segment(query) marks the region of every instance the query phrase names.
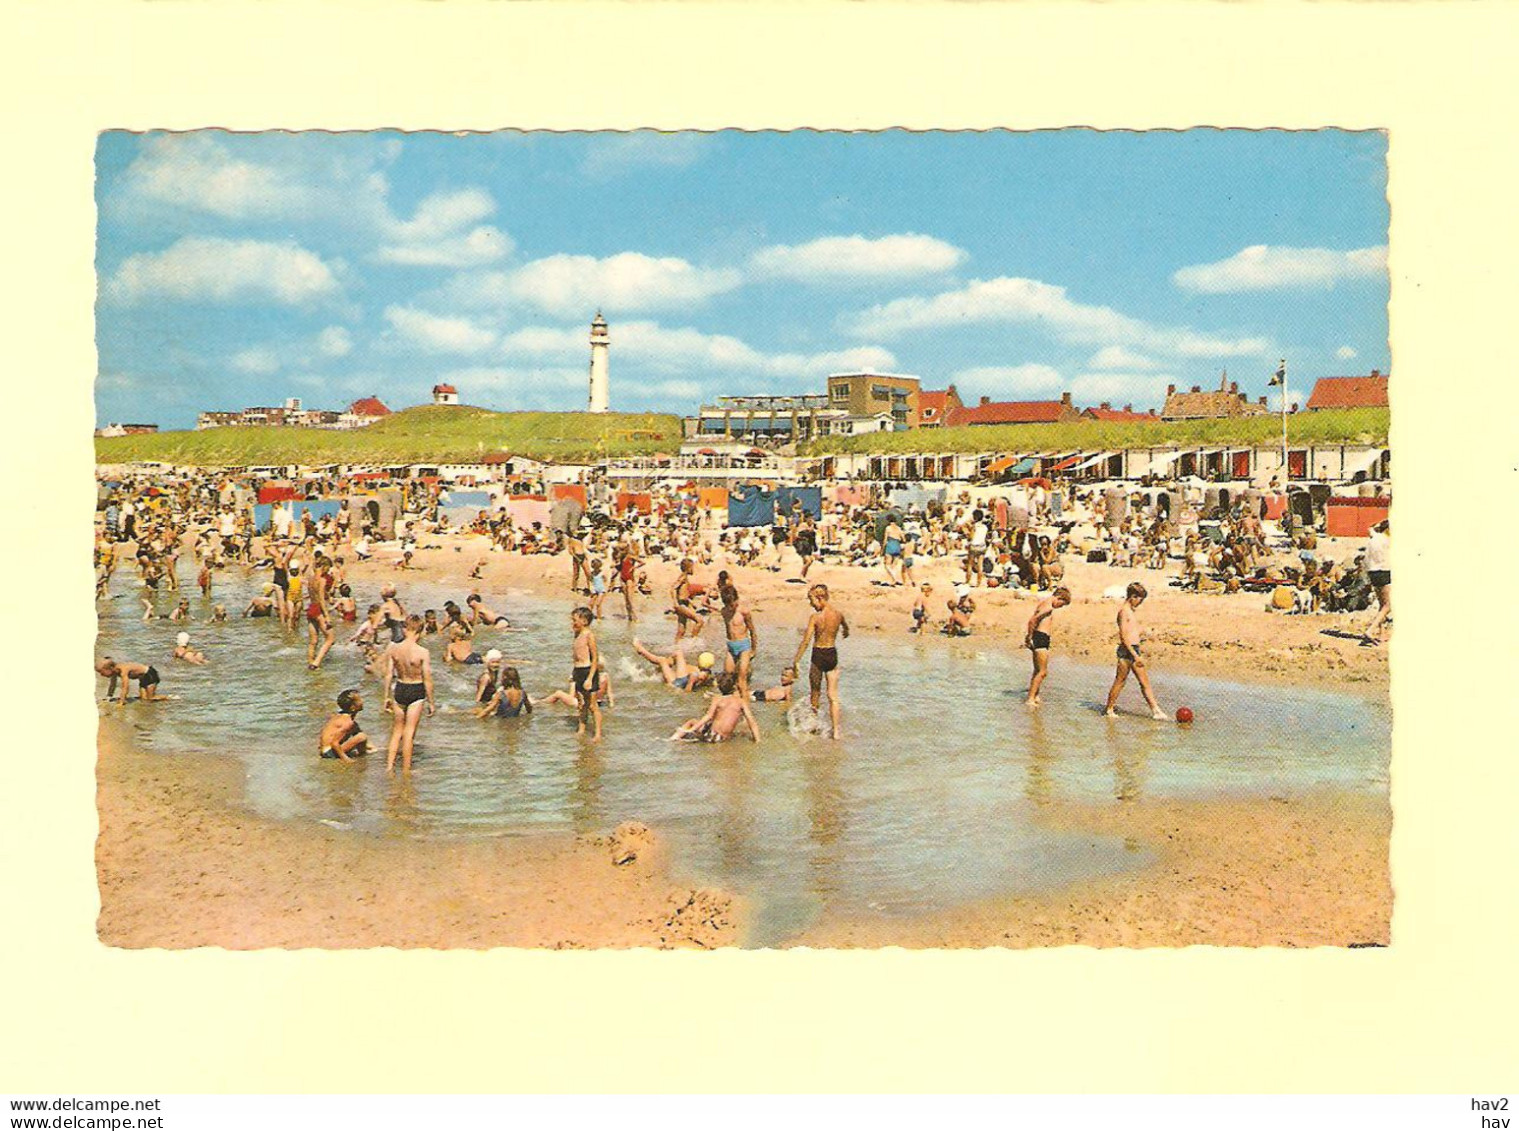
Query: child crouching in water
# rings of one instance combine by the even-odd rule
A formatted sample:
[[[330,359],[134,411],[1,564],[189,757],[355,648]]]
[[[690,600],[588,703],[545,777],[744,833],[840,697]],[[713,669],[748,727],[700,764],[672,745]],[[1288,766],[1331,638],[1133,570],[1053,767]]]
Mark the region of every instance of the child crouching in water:
[[[369,751],[367,735],[359,730],[356,716],[361,711],[363,704],[361,693],[354,688],[341,692],[337,699],[338,713],[330,717],[324,725],[319,737],[319,752],[322,759],[335,759],[345,762],[353,762],[351,755],[366,755]]]

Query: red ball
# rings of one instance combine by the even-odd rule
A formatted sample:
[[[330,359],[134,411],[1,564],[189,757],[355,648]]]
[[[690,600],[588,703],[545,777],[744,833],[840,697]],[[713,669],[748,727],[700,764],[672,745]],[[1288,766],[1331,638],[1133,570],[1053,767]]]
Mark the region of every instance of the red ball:
[[[1176,722],[1184,724],[1188,724],[1192,722],[1194,718],[1194,714],[1191,708],[1183,706],[1176,711]]]

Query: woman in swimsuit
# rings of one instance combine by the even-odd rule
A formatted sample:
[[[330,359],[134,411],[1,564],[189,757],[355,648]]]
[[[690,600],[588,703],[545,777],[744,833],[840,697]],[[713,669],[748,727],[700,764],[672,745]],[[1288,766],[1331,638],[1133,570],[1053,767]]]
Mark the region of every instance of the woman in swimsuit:
[[[436,711],[429,652],[419,644],[422,626],[422,618],[414,614],[405,619],[403,640],[389,647],[384,656],[381,674],[386,691],[385,707],[392,712],[393,724],[387,755],[387,773],[393,773],[397,754],[401,756],[403,774],[409,774],[416,733],[424,708],[429,716]]]
[[[519,673],[515,667],[507,667],[501,672],[499,686],[474,714],[478,718],[494,717],[499,718],[514,718],[533,713],[532,699],[522,690]]]

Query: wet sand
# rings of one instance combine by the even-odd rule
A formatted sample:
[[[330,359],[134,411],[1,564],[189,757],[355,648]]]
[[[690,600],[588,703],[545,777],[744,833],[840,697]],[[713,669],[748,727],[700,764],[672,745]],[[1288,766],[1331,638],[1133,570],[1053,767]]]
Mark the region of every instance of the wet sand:
[[[679,861],[667,859],[653,834],[434,841],[369,838],[309,824],[272,822],[246,815],[238,806],[239,768],[229,760],[152,757],[133,751],[121,730],[105,726],[99,765],[101,940],[122,947],[717,947],[741,942],[745,911],[733,896],[680,884]],[[1154,866],[1032,898],[988,901],[924,917],[818,923],[792,945],[950,947],[1258,945],[1331,946],[1389,942],[1392,898],[1387,852],[1391,818],[1388,799],[1336,793],[1288,799],[1130,802],[1101,806],[1050,806],[1046,818],[1062,827],[1123,835],[1160,852]],[[1078,599],[1057,621],[1055,679],[1060,655],[1101,658],[1111,654],[1116,601],[1094,599],[1101,589],[1139,577],[1153,593],[1142,612],[1161,705],[1167,669],[1266,683],[1297,683],[1386,696],[1387,652],[1321,633],[1363,624],[1367,617],[1289,617],[1265,612],[1263,595],[1196,596],[1167,589],[1162,574],[1071,562],[1065,578]],[[567,597],[568,558],[487,554],[482,543],[442,539],[444,549],[419,551],[414,574],[389,568],[393,554],[349,571],[361,598],[387,580],[404,590],[409,577],[476,588],[507,615],[524,596],[504,597],[508,588]],[[863,662],[870,633],[905,634],[911,591],[871,586],[872,571],[833,566],[813,569],[810,579],[828,582],[857,630],[842,650],[846,669]],[[793,559],[782,572],[733,571],[760,622],[763,673],[789,659],[806,610]],[[977,635],[1017,650],[1034,599],[998,589],[978,592]],[[656,597],[639,599],[641,635],[661,646],[673,636],[673,623],[661,615],[676,564],[655,562],[647,568]],[[951,564],[940,560],[917,572],[947,598],[955,576]],[[608,595],[606,614],[621,617],[620,596]],[[485,578],[470,582],[467,573],[483,558]],[[722,562],[698,570],[710,582]]]

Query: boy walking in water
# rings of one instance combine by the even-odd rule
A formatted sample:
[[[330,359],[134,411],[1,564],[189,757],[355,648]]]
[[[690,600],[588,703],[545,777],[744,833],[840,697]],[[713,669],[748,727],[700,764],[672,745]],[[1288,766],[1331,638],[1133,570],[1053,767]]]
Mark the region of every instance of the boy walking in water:
[[[387,774],[393,774],[397,753],[401,754],[403,775],[410,773],[415,736],[422,714],[424,701],[428,716],[436,712],[429,651],[418,643],[423,627],[422,617],[412,614],[405,619],[403,640],[388,647],[382,661],[382,683],[386,689],[384,706],[392,712],[393,724],[387,755]]]
[[[1027,624],[1024,646],[1032,651],[1033,670],[1025,704],[1034,708],[1041,705],[1039,692],[1047,676],[1051,638],[1048,630],[1051,625],[1054,611],[1070,604],[1071,596],[1069,589],[1062,586],[1055,589],[1050,596],[1040,601]]]
[[[593,741],[600,741],[602,737],[602,716],[598,705],[593,677],[600,660],[596,638],[590,628],[593,618],[592,610],[583,606],[575,609],[571,615],[572,628],[574,632],[572,682],[580,716],[577,734],[586,733],[588,717],[594,719]]]
[[[829,604],[829,591],[826,585],[816,583],[809,591],[809,601],[814,611],[810,618],[792,665],[797,668],[810,643],[812,647],[809,675],[811,708],[816,713],[820,708],[820,693],[825,681],[828,689],[832,738],[837,741],[841,735],[841,710],[838,692],[838,657],[836,643],[840,630],[847,639],[850,630],[845,616]]]
[[[1149,681],[1148,672],[1140,653],[1141,631],[1137,618],[1137,610],[1147,597],[1147,591],[1140,582],[1131,582],[1126,591],[1126,598],[1117,615],[1119,642],[1116,650],[1117,666],[1114,680],[1108,695],[1105,712],[1107,717],[1116,717],[1116,702],[1130,672],[1136,676],[1146,702],[1151,709],[1152,719],[1161,720],[1166,717],[1158,706]]]

